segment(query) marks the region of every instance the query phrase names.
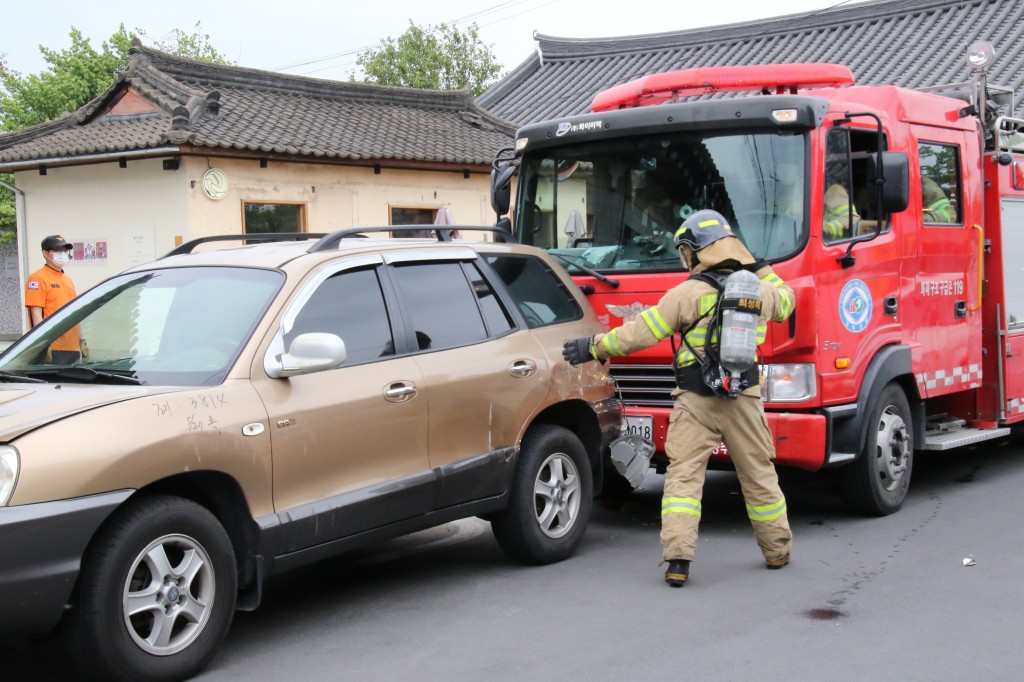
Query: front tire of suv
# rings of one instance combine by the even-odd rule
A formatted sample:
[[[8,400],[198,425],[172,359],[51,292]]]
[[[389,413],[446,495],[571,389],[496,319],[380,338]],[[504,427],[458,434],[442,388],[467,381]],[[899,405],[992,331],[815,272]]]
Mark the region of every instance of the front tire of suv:
[[[558,562],[571,556],[582,540],[591,513],[593,488],[591,468],[585,449],[578,437],[566,428],[553,425],[535,425],[524,437],[518,464],[513,480],[508,507],[492,517],[492,528],[499,545],[512,557],[527,563],[542,564]]]
[[[173,497],[151,497],[135,502],[116,513],[83,560],[77,604],[68,615],[67,629],[70,652],[80,668],[100,680],[182,680],[196,675],[214,655],[231,624],[236,600],[237,571],[231,541],[222,526],[208,510],[189,500]]]

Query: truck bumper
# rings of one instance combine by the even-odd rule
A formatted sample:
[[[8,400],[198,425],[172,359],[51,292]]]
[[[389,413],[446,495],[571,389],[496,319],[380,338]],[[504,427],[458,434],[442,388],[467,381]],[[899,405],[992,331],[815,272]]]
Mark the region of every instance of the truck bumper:
[[[766,418],[775,442],[776,450],[776,464],[812,471],[820,470],[825,464],[829,437],[829,421],[825,415],[813,413],[768,412]],[[652,462],[661,471],[668,462],[664,450],[671,408],[644,407],[627,406],[626,410],[627,424],[630,417],[651,417],[653,421],[652,438],[657,449]],[[728,456],[724,446],[713,450],[711,461],[717,463],[728,462]]]
[[[127,490],[68,500],[0,508],[0,634],[40,634],[52,630],[59,622],[77,578],[83,553],[100,525],[134,491]]]

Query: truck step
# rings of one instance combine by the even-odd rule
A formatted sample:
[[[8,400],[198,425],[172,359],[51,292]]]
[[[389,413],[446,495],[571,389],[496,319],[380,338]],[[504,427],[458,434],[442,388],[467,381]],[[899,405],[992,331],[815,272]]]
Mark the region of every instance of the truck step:
[[[1007,427],[988,429],[965,428],[947,429],[926,431],[924,444],[918,448],[924,450],[944,450],[1007,436],[1011,433],[1011,429]]]

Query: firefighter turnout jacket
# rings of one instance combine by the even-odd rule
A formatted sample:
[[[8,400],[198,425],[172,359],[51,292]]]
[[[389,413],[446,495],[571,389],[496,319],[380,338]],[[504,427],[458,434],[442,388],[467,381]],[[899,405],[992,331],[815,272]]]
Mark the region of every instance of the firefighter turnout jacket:
[[[626,355],[654,345],[677,332],[687,330],[685,337],[688,344],[682,344],[675,359],[677,369],[699,362],[691,348],[698,353],[702,352],[719,292],[710,283],[690,278],[669,290],[656,305],[645,310],[635,319],[608,332],[594,337],[591,353],[599,360]],[[767,330],[767,320],[782,321],[788,318],[794,307],[795,297],[793,291],[767,264],[755,272],[761,283],[762,308],[757,331],[758,344],[763,343]],[[755,262],[737,238],[727,236],[696,253],[700,263],[693,269],[694,273],[717,267],[732,265],[734,269]],[[753,384],[742,392],[748,395],[759,395],[759,387]]]

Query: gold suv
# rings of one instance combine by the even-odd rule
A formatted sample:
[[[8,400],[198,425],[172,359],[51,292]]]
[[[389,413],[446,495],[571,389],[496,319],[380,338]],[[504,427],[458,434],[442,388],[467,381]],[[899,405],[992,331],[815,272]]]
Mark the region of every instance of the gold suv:
[[[582,294],[558,264],[540,250],[500,242],[455,240],[438,228],[436,239],[368,238],[375,230],[289,237],[285,242],[239,235],[195,240],[157,261],[115,276],[75,299],[0,355],[0,635],[49,632],[63,620],[70,651],[82,669],[101,679],[181,679],[196,674],[212,657],[228,629],[234,610],[256,608],[265,577],[363,545],[473,515],[489,519],[498,542],[513,558],[536,564],[569,558],[583,537],[610,443],[621,432],[622,408],[606,370],[596,363],[574,368],[561,358],[562,341],[603,330]],[[53,364],[48,346],[76,325],[89,353],[71,365]]]

